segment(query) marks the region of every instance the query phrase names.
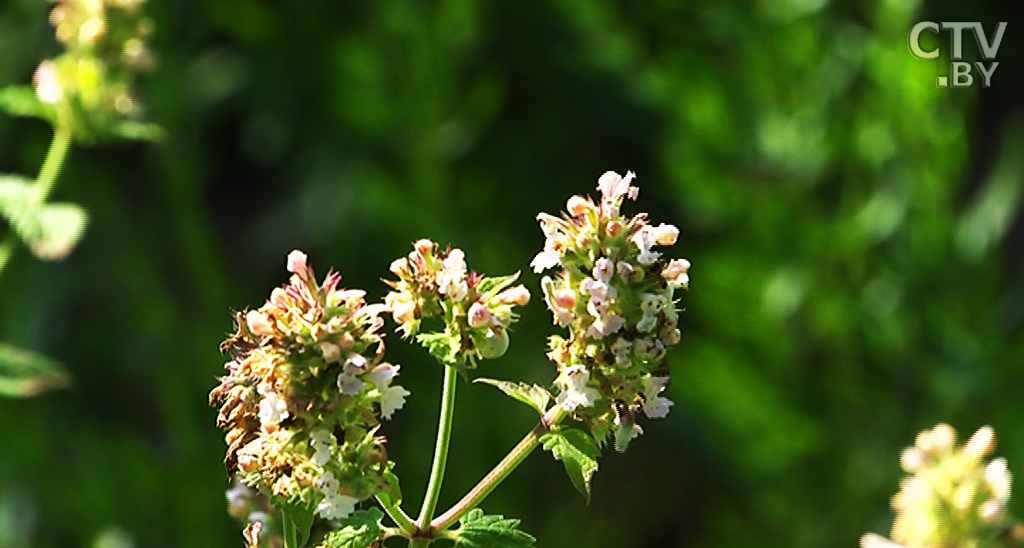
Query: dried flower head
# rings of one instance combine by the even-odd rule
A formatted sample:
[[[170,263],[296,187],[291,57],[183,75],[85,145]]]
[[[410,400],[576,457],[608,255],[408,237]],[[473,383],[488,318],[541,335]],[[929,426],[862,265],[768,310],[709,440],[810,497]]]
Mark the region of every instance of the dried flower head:
[[[323,518],[336,519],[349,515],[355,504],[385,487],[389,467],[384,438],[377,434],[381,418],[390,418],[410,393],[392,382],[400,367],[383,361],[384,343],[378,332],[383,324],[384,305],[366,305],[363,291],[338,289],[341,275],[331,272],[319,286],[303,252],[292,251],[286,264],[292,275],[289,285],[275,289],[261,309],[237,313],[237,332],[221,346],[234,358],[225,365],[228,373],[210,395],[211,404],[221,404],[218,425],[228,431],[226,463],[230,474],[280,501],[299,499],[312,506]]]
[[[892,507],[896,513],[890,541],[872,533],[862,537],[861,544],[865,548],[902,545],[908,548],[980,548],[1005,546],[1002,538],[1009,522],[1005,510],[1009,498],[1011,478],[1004,458],[985,459],[994,450],[995,437],[991,427],[982,427],[963,445],[957,445],[955,431],[947,424],[940,424],[931,430],[921,431],[912,447],[905,449],[900,460],[902,468],[911,475],[902,480],[900,491],[892,498]]]
[[[458,248],[441,251],[437,244],[429,240],[414,242],[414,250],[407,256],[392,262],[391,270],[399,280],[385,282],[394,290],[385,297],[385,302],[404,337],[416,335],[416,340],[426,347],[442,363],[461,368],[474,368],[478,359],[491,359],[499,357],[505,353],[509,345],[508,328],[518,318],[513,307],[528,304],[530,297],[529,291],[522,285],[512,286],[519,274],[499,277],[484,277],[473,271],[469,271],[463,251]],[[429,333],[420,333],[422,320],[439,317],[443,324],[443,329]]]
[[[665,417],[672,402],[660,395],[668,383],[664,354],[680,340],[674,290],[688,287],[688,261],[679,258],[666,262],[654,247],[674,245],[680,231],[670,224],[649,225],[645,213],[628,219],[619,212],[625,198],[636,199],[639,193],[632,171],[624,177],[609,171],[599,178],[600,203],[576,195],[569,199],[566,213],[560,218],[542,212],[537,216],[546,238],[544,249],[530,263],[537,273],[560,266],[556,275],[542,278],[544,297],[557,325],[569,328],[569,338],[552,336],[549,355],[560,371],[554,383],[559,391],[556,401],[589,425],[596,438],[603,441],[614,431],[617,450],[624,450],[631,439],[643,432],[634,420],[639,411],[651,418]]]

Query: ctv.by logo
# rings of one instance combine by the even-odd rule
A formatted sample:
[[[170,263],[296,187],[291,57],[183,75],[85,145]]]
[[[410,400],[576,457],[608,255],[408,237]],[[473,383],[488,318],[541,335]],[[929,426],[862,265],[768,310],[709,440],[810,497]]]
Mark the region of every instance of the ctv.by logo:
[[[994,60],[1001,43],[1007,23],[999,22],[993,38],[989,41],[981,22],[941,22],[941,30],[952,30],[952,50],[950,72],[950,76],[937,76],[937,86],[942,87],[964,88],[973,85],[972,64],[961,60],[963,51],[962,31],[968,29],[974,32],[983,61],[992,61],[988,66],[982,61],[975,62],[983,87],[991,87],[991,78],[999,63]],[[940,24],[928,20],[914,24],[909,35],[909,46],[913,55],[920,59],[934,59],[939,57],[940,53],[938,46],[929,52],[922,49],[919,41],[922,31],[929,30],[937,34],[940,30]]]

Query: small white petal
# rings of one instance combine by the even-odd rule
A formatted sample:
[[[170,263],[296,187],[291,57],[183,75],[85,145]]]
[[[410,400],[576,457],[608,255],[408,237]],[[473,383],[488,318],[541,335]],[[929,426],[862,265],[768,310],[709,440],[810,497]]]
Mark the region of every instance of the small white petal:
[[[385,419],[390,419],[393,413],[404,406],[405,398],[412,393],[400,386],[392,386],[383,391],[380,398],[381,414]]]

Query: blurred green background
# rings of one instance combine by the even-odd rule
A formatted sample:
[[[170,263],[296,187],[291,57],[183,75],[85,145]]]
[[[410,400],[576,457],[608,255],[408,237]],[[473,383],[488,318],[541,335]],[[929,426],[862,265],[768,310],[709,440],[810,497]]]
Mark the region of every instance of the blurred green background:
[[[519,517],[542,546],[854,547],[864,531],[889,532],[889,499],[899,486],[898,455],[920,430],[948,421],[965,437],[982,424],[993,424],[1011,468],[1024,475],[1024,220],[1020,208],[1024,183],[1024,31],[1005,3],[823,0],[526,2],[238,0],[150,1],[158,68],[141,83],[149,118],[168,130],[164,143],[74,148],[52,197],[85,205],[92,219],[83,242],[63,264],[41,263],[22,250],[0,276],[0,339],[60,359],[74,378],[73,387],[29,399],[0,399],[0,548],[91,546],[99,534],[140,547],[242,546],[239,528],[225,512],[224,442],[205,399],[223,367],[217,344],[232,330],[231,311],[259,305],[286,277],[285,254],[303,248],[321,274],[332,266],[376,300],[384,296],[387,265],[423,236],[462,247],[472,268],[495,275],[522,269],[535,298],[515,330],[507,356],[480,369],[487,376],[547,383],[554,375],[542,352],[553,329],[528,263],[544,242],[533,216],[561,210],[570,194],[595,193],[596,178],[605,170],[636,170],[642,193],[626,210],[678,225],[682,236],[670,254],[693,262],[681,346],[671,354],[673,410],[666,420],[644,422],[645,434],[624,454],[605,451],[588,507],[549,455],[535,454],[482,505],[487,512]],[[487,386],[462,384],[442,508],[457,500],[535,423],[531,411]],[[440,368],[421,351],[392,335],[388,351],[413,395],[385,430],[411,513],[418,507],[428,470],[440,388]],[[991,88],[952,90],[934,85],[950,59],[920,61],[907,50],[908,29],[921,20],[1008,22]],[[0,8],[0,85],[29,82],[37,62],[58,52],[42,0],[6,0]],[[0,172],[35,174],[52,134],[45,122],[0,116]],[[978,51],[966,35],[967,57]]]

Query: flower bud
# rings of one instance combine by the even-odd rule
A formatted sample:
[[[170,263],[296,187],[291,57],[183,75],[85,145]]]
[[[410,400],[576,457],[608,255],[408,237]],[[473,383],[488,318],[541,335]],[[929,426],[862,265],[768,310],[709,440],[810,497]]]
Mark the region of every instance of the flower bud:
[[[580,196],[574,195],[567,201],[567,211],[574,217],[580,217],[586,214],[586,212],[593,207],[587,200]]]
[[[434,244],[431,240],[427,239],[421,239],[414,243],[414,248],[420,255],[424,257],[428,257],[431,255],[434,248]]]
[[[63,93],[55,63],[49,60],[45,60],[38,66],[33,77],[36,93],[40,100],[49,104],[54,104],[62,99]]]
[[[94,17],[84,22],[79,29],[78,37],[81,44],[88,46],[95,45],[98,40],[106,33],[106,25],[103,19]]]
[[[514,304],[518,306],[524,306],[530,302],[530,291],[523,285],[517,285],[504,291],[497,296],[498,303],[507,304]]]
[[[995,445],[995,437],[993,429],[989,426],[984,426],[977,431],[969,440],[964,448],[964,455],[968,458],[974,460],[979,461],[994,449]]]
[[[657,227],[653,228],[654,238],[658,245],[667,246],[675,244],[679,233],[679,231],[674,225],[666,224],[661,224]]]
[[[304,253],[298,250],[294,250],[288,255],[287,262],[287,269],[288,271],[298,275],[304,280],[308,279],[307,257]]]
[[[474,302],[468,312],[468,322],[470,327],[475,328],[480,328],[491,324],[492,315],[489,309],[485,306],[478,302]]]
[[[327,363],[332,363],[337,362],[341,354],[341,349],[335,344],[328,342],[323,342],[320,346],[324,359]]]
[[[252,310],[247,313],[246,320],[249,330],[255,334],[261,336],[274,334],[274,329],[267,315],[256,310]]]
[[[389,269],[395,275],[403,279],[409,277],[410,273],[409,268],[409,263],[407,258],[403,257],[392,262]]]
[[[483,359],[493,359],[501,357],[507,350],[509,346],[509,338],[505,329],[500,327],[494,327],[481,336],[474,336],[473,339],[477,350]]]

